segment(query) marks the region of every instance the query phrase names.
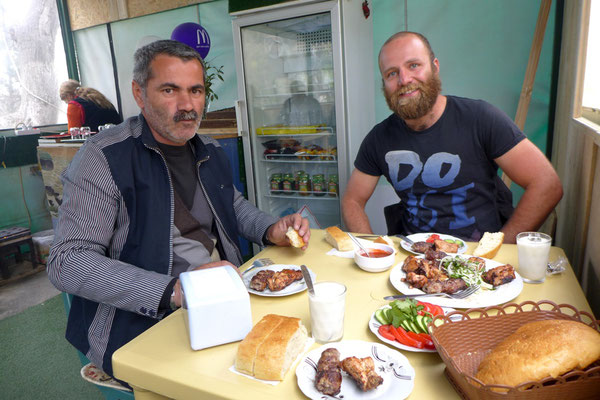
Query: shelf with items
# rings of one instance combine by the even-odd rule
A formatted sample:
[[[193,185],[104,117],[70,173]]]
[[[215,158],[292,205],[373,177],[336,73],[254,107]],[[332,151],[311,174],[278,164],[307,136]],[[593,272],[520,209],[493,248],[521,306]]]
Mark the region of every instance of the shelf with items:
[[[301,192],[304,193],[309,193],[306,195],[300,195],[299,192],[291,192],[291,195],[279,194],[281,195],[273,194],[265,194],[265,197],[273,198],[290,199],[313,200],[337,200],[338,197],[336,193],[335,196],[325,193],[319,196],[313,194],[316,192]]]
[[[335,134],[332,127],[322,126],[289,126],[279,125],[277,126],[267,126],[256,128],[256,132],[257,138],[267,138],[279,136],[287,136],[285,137],[294,136],[308,137],[323,136],[330,136]]]
[[[302,163],[313,164],[337,164],[337,160],[334,156],[333,159],[323,160],[304,160],[298,159],[295,155],[285,158],[289,155],[276,155],[275,158],[261,160],[261,162],[270,163],[291,163],[298,164]]]
[[[265,149],[260,158],[265,161],[278,162],[305,162],[316,163],[320,162],[327,163],[337,163],[337,147],[336,138],[331,130],[324,134],[288,135],[281,135],[286,137],[274,138],[271,134],[267,137],[261,137],[259,142]]]

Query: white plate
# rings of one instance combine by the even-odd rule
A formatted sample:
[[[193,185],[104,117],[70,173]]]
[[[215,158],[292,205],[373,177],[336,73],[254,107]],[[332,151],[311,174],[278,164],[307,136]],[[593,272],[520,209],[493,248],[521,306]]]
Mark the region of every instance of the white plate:
[[[402,350],[417,352],[437,352],[436,349],[422,349],[410,346],[404,345],[397,341],[393,341],[385,338],[379,334],[378,329],[381,324],[375,317],[375,311],[371,317],[369,321],[369,328],[373,334],[374,334],[382,341],[390,345],[398,348]],[[453,308],[446,307],[442,307],[445,314],[449,314],[450,312],[455,311]],[[379,309],[392,308],[387,305]],[[433,303],[429,301],[425,301],[429,303]]]
[[[243,275],[243,281],[249,293],[261,296],[272,297],[277,297],[286,296],[302,292],[307,289],[304,279],[296,281],[280,291],[272,292],[267,288],[261,292],[250,288],[250,282],[253,276],[262,270],[267,270],[280,271],[284,269],[292,269],[301,271],[300,267],[296,265],[275,264],[257,268],[245,275]],[[311,277],[313,282],[316,282],[316,275],[311,270],[307,268]]]
[[[418,242],[425,241],[434,233],[417,233],[415,234],[408,235],[406,237],[414,242]],[[467,250],[467,246],[464,240],[450,235],[444,234],[438,234],[442,240],[448,239],[457,240],[461,240],[464,244],[458,249],[457,254],[462,254]],[[411,245],[403,240],[402,239],[400,244],[403,249],[413,254],[422,255],[422,253],[415,252],[411,250]],[[449,254],[454,254],[453,252]]]
[[[403,294],[422,294],[425,296],[420,300],[445,307],[462,308],[473,308],[486,307],[505,303],[513,299],[519,295],[523,288],[523,281],[520,275],[515,271],[515,279],[508,283],[499,286],[494,290],[487,290],[481,289],[464,299],[455,299],[443,297],[429,296],[419,289],[409,287],[408,283],[401,281],[407,275],[402,269],[403,262],[391,268],[390,277],[390,281],[393,286]],[[486,263],[486,270],[488,270],[504,264],[490,259],[484,259]],[[472,257],[469,255],[461,255],[461,257],[466,258]],[[423,258],[422,254],[419,258]]]
[[[300,362],[296,369],[296,373],[299,387],[306,396],[314,400],[331,399],[335,398],[347,400],[354,399],[403,399],[409,396],[414,386],[415,371],[406,357],[399,352],[379,343],[360,341],[341,341],[341,342],[326,344],[309,352]],[[342,371],[342,383],[340,393],[334,397],[325,395],[317,391],[314,381],[316,373],[315,369],[311,364],[317,365],[322,352],[329,348],[336,348],[340,353],[340,360],[353,356],[360,358],[371,357],[375,365],[375,370],[383,379],[383,383],[375,389],[365,392],[361,391],[352,378]]]

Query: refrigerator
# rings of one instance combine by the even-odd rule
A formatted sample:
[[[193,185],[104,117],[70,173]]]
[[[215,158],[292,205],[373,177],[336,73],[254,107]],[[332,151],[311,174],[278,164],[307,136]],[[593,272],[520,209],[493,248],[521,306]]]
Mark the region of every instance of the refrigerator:
[[[236,105],[239,133],[242,137],[249,200],[262,210],[278,217],[299,211],[310,220],[311,228],[324,228],[334,225],[342,225],[340,200],[351,170],[348,146],[348,119],[346,113],[348,106],[345,89],[348,76],[344,68],[340,1],[297,1],[292,5],[286,4],[235,16],[232,21],[239,99]]]

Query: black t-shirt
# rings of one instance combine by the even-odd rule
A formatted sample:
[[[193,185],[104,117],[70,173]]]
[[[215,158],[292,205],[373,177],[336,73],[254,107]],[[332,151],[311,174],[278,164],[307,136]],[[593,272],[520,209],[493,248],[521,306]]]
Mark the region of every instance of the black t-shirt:
[[[400,217],[401,231],[407,234],[419,232],[431,232],[446,233],[466,239],[478,240],[485,231],[498,231],[502,226],[499,214],[497,167],[494,159],[504,154],[525,138],[523,134],[507,115],[485,101],[447,96],[447,104],[443,114],[435,124],[426,130],[417,132],[407,127],[403,120],[394,114],[374,127],[361,144],[354,166],[362,172],[374,176],[384,175],[400,197],[403,212]]]

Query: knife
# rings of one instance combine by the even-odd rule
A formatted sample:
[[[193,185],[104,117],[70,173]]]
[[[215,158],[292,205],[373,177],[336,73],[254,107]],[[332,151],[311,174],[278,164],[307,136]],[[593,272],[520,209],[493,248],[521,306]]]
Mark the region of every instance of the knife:
[[[401,234],[397,234],[396,237],[398,237],[404,241],[411,245],[415,244],[414,243],[412,240],[405,236]]]
[[[438,296],[442,294],[412,294],[410,295],[394,295],[386,296],[385,295],[384,300],[388,300],[414,298],[432,296]]]

